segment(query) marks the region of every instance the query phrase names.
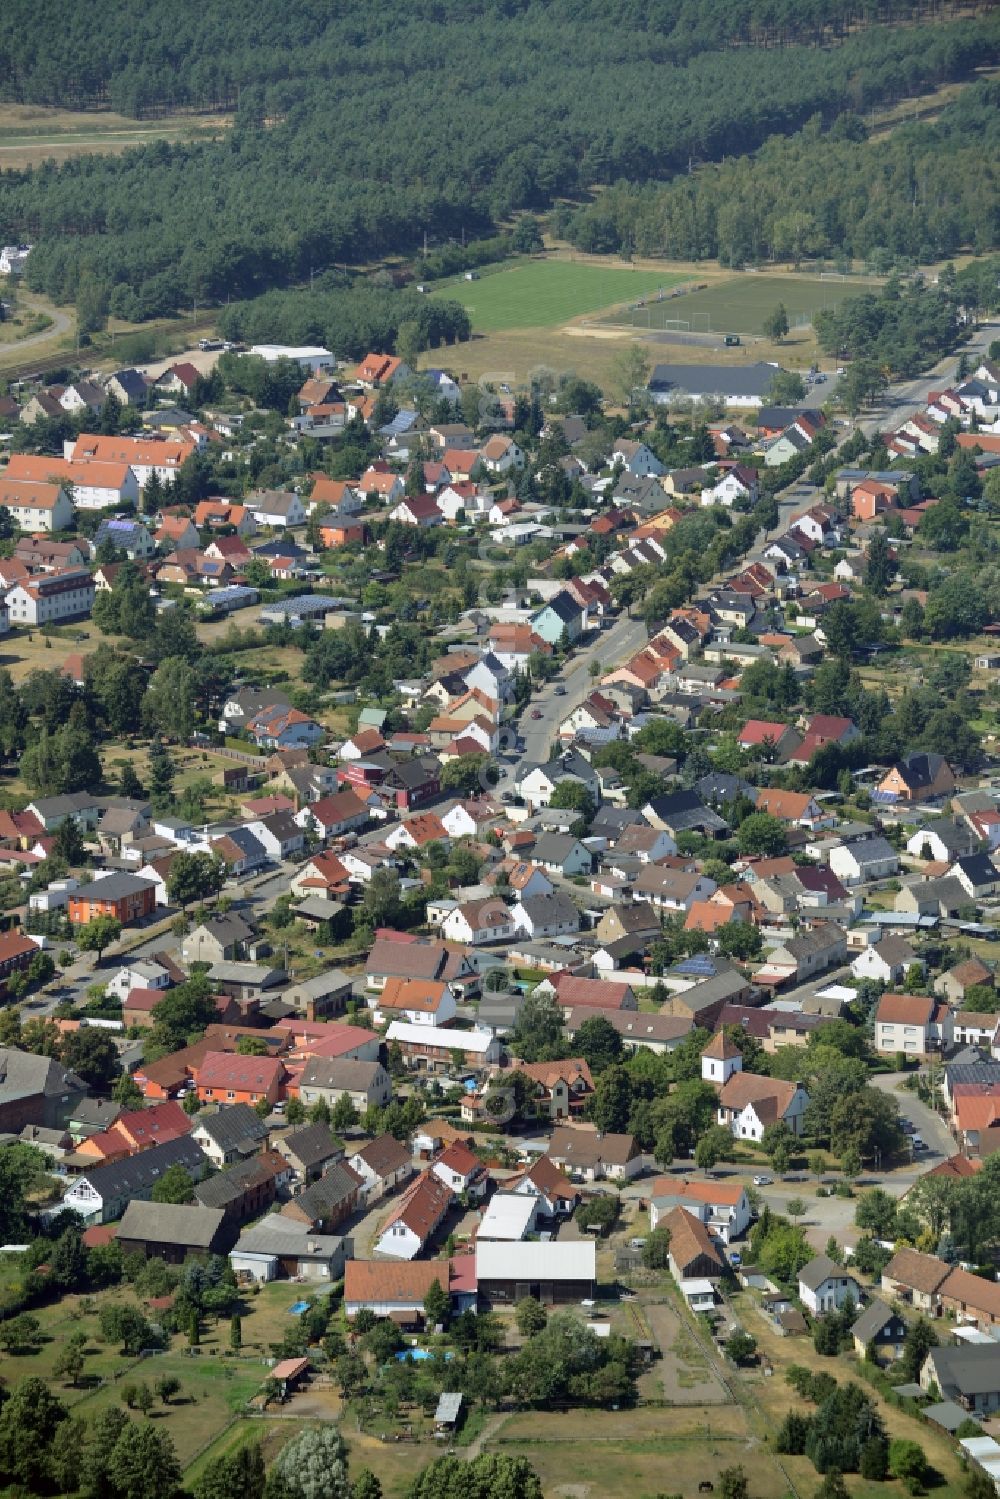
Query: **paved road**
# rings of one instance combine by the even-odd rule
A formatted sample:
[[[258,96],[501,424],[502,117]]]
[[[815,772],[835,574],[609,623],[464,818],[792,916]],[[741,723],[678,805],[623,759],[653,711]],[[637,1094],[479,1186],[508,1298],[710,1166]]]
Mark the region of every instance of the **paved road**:
[[[953,380],[959,355],[951,354],[938,362],[931,371],[913,380],[898,382],[890,386],[878,406],[864,416],[856,425],[869,434],[899,423],[907,414],[925,404],[930,392]],[[983,324],[972,334],[962,350],[969,358],[986,352],[989,344],[997,335],[1000,324],[995,321]]]
[[[582,649],[576,652],[560,676],[543,687],[531,700],[521,719],[524,748],[518,753],[513,770],[517,770],[522,763],[544,763],[549,757],[549,752],[561,720],[593,690],[597,680],[590,675],[590,666],[596,661],[602,668],[602,674],[635,654],[646,642],[648,635],[644,621],[622,616],[611,628],[601,632]],[[557,695],[556,686],[562,686],[566,691]],[[541,719],[532,718],[535,711],[541,714]]]

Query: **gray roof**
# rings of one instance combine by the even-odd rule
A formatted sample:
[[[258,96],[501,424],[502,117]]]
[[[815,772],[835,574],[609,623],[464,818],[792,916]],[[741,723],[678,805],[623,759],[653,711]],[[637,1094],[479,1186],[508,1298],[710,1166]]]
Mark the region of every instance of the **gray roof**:
[[[798,1273],[799,1284],[811,1290],[816,1290],[828,1279],[845,1278],[855,1280],[848,1269],[838,1264],[828,1256],[824,1254],[816,1257],[807,1263]]]
[[[171,1166],[180,1165],[194,1174],[201,1174],[209,1164],[204,1152],[190,1137],[182,1137],[152,1147],[124,1160],[95,1167],[80,1174],[104,1201],[147,1190]]]
[[[74,1073],[65,1068],[54,1059],[15,1049],[5,1047],[0,1049],[0,1104],[37,1096],[56,1097],[74,1091],[85,1094],[88,1090],[85,1082]]]
[[[223,1223],[224,1212],[210,1207],[133,1201],[128,1204],[119,1227],[118,1236],[121,1240],[138,1240],[187,1248],[209,1250]]]
[[[929,1355],[937,1375],[937,1381],[943,1394],[957,1393],[966,1397],[1000,1392],[1000,1346],[992,1342],[989,1344],[934,1348]]]
[[[124,873],[112,873],[80,887],[74,893],[74,898],[84,900],[117,900],[149,890],[155,889],[155,882],[136,875]]]
[[[328,1214],[358,1192],[362,1184],[362,1178],[346,1162],[340,1161],[332,1164],[322,1176],[291,1201],[317,1221],[323,1220]]]
[[[572,854],[576,853],[582,846],[577,838],[571,835],[557,832],[545,832],[537,839],[531,853],[533,862],[561,864]]]
[[[100,800],[94,793],[78,792],[39,798],[35,798],[31,804],[43,819],[66,815],[96,808],[100,805]]]
[[[79,1100],[73,1105],[71,1121],[97,1130],[102,1130],[111,1126],[122,1112],[122,1106],[114,1102],[86,1097]]]
[[[452,1424],[457,1421],[461,1408],[463,1397],[462,1392],[442,1392],[439,1399],[434,1418],[436,1424]]]
[[[925,1419],[932,1422],[953,1434],[964,1422],[972,1417],[972,1413],[953,1401],[941,1401],[924,1407],[923,1414]]]
[[[332,994],[337,994],[346,989],[352,989],[354,981],[351,976],[339,969],[330,969],[315,977],[303,980],[294,985],[288,992],[288,997],[292,996],[316,999],[325,998]]]
[[[306,1063],[299,1080],[299,1085],[351,1092],[370,1088],[383,1070],[380,1063],[358,1060],[346,1057],[340,1058],[311,1057]]]
[[[779,370],[771,364],[762,362],[745,367],[731,366],[658,364],[653,369],[648,386],[651,391],[672,391],[688,395],[718,394],[764,397],[770,389]]]
[[[294,1157],[303,1166],[307,1168],[318,1165],[342,1153],[342,1146],[326,1125],[321,1123],[314,1123],[291,1130],[280,1143],[283,1153]]]
[[[201,1112],[196,1121],[195,1128],[204,1131],[223,1152],[266,1140],[268,1133],[267,1128],[254,1109],[245,1104],[236,1104],[213,1113]]]
[[[338,1236],[316,1235],[306,1224],[273,1212],[267,1217],[246,1229],[241,1235],[233,1254],[252,1253],[267,1255],[295,1256],[301,1259],[326,1260],[346,1247],[344,1239]]]
[[[195,1188],[195,1197],[198,1203],[207,1208],[224,1210],[231,1204],[238,1201],[249,1189],[274,1177],[275,1173],[273,1162],[257,1157],[250,1160],[238,1163],[210,1177]],[[282,1171],[288,1171],[285,1163],[281,1162]]]
[[[867,1343],[876,1337],[891,1320],[902,1320],[899,1313],[894,1311],[877,1298],[863,1311],[851,1329],[852,1336]]]
[[[897,859],[896,851],[885,837],[876,836],[854,840],[844,844],[845,851],[850,852],[860,866],[884,861]]]
[[[521,907],[533,925],[560,924],[573,921],[579,926],[579,912],[569,897],[559,892],[552,892],[541,895],[528,897],[520,902]]]

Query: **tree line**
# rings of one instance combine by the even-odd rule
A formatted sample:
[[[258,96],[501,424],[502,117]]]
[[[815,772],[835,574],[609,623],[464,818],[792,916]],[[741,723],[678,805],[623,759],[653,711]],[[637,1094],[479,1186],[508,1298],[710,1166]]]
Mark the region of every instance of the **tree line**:
[[[841,115],[961,78],[998,55],[1000,16],[852,29],[832,46],[810,46],[819,32],[848,13],[839,0],[817,0],[798,21],[794,4],[777,8],[750,0],[729,20],[724,4],[640,7],[628,0],[602,6],[563,0],[541,7],[389,6],[331,20],[303,2],[269,21],[240,15],[247,5],[172,6],[169,25],[107,3],[98,46],[53,9],[52,25],[20,0],[0,17],[0,88],[10,96],[92,104],[116,90],[141,90],[147,74],[166,74],[170,100],[188,103],[199,79],[232,67],[238,100],[231,129],[212,141],[152,145],[116,156],[92,157],[0,174],[0,217],[10,233],[35,242],[27,271],[29,285],[61,302],[82,298],[128,320],[142,320],[198,304],[250,297],[336,266],[365,261],[495,232],[498,220],[618,181],[651,182],[758,148],[771,137],[799,130],[817,113],[828,126]],[[686,174],[678,183],[695,244],[669,253],[713,253],[710,217]],[[889,19],[919,19],[921,8],[899,3]],[[462,89],[441,88],[442,56]],[[144,101],[117,98],[118,106],[142,114]],[[981,183],[987,153],[980,153],[973,177]]]
[[[901,125],[886,137],[872,137],[858,112],[845,112],[831,126],[818,114],[793,135],[784,136],[776,129],[755,154],[736,154],[663,184],[621,180],[585,206],[566,205],[556,212],[556,227],[579,249],[593,253],[629,252],[691,259],[716,258],[733,268],[770,259],[797,261],[804,257],[860,258],[879,270],[903,259],[928,263],[968,247],[980,253],[996,246],[996,146],[1000,137],[1000,88],[990,81],[969,85],[934,123]]]

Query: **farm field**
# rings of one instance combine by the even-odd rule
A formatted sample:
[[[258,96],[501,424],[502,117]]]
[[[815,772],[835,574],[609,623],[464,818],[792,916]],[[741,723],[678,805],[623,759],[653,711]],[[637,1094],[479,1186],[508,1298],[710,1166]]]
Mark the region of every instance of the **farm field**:
[[[137,120],[111,112],[76,111],[8,103],[0,106],[0,167],[7,169],[26,168],[50,159],[61,162],[79,155],[116,153],[157,140],[185,140],[218,134],[228,123],[227,116],[168,115],[155,119]]]
[[[481,279],[469,283],[460,276],[435,285],[433,294],[457,300],[468,309],[475,332],[489,333],[518,328],[552,327],[618,303],[653,296],[691,278],[687,272],[622,267],[556,259],[522,261],[480,273]]]
[[[763,334],[763,321],[779,302],[784,304],[792,327],[810,322],[818,311],[838,305],[848,299],[876,289],[879,283],[866,279],[827,280],[814,277],[760,273],[746,273],[719,281],[703,290],[681,296],[664,303],[647,303],[646,308],[608,313],[604,322],[655,331],[679,320],[689,325],[689,332],[727,332],[750,335]]]

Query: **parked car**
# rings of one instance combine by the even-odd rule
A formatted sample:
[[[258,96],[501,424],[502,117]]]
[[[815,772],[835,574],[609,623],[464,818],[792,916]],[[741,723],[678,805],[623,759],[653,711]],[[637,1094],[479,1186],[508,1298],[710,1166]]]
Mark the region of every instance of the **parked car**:
[[[757,1187],[767,1186],[773,1184],[773,1178],[765,1174],[760,1174],[753,1177],[753,1185]]]
[[[540,720],[543,716],[540,710],[535,709],[531,712],[530,716],[532,720]]]
[[[557,696],[562,696],[566,695],[566,688],[561,683],[554,688],[554,694]]]

